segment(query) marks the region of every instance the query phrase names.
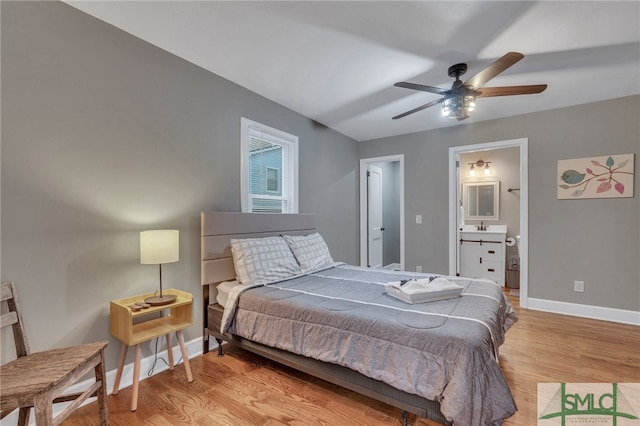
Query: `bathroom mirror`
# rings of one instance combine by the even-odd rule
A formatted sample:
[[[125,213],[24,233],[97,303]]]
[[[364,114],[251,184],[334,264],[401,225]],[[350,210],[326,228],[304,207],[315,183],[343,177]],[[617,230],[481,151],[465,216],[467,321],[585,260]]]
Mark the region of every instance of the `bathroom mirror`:
[[[480,182],[463,182],[463,204],[465,215],[465,219],[476,220],[495,220],[499,219],[499,181],[484,181]]]

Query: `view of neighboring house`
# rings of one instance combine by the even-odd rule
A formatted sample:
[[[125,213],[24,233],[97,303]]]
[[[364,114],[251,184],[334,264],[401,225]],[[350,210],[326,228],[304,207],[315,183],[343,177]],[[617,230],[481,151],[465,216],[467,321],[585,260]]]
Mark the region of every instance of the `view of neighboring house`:
[[[282,165],[283,159],[282,152],[284,147],[256,139],[252,139],[252,143],[250,157],[250,192],[252,199],[252,211],[256,211],[281,213],[283,211],[282,204],[282,173],[283,169]]]

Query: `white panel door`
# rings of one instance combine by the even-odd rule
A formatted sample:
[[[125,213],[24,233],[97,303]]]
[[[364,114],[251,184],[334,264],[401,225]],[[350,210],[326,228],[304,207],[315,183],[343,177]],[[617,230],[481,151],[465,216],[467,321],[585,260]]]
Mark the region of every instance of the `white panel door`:
[[[382,170],[376,166],[370,165],[369,168],[367,189],[368,187],[368,266],[374,268],[383,266],[383,239],[382,214]]]

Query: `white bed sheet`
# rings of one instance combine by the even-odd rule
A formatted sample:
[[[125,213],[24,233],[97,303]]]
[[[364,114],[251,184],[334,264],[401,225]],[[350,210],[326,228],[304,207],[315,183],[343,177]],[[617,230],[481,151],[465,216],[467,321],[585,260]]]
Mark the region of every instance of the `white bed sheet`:
[[[216,299],[217,303],[226,308],[230,292],[234,287],[243,285],[237,280],[233,280],[229,281],[222,282],[216,286],[217,292]]]

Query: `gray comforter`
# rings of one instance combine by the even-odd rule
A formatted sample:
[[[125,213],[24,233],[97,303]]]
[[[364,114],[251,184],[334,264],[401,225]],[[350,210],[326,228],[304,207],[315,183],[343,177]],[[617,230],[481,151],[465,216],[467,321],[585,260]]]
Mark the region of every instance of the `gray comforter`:
[[[457,425],[487,425],[500,424],[517,410],[509,388],[497,362],[497,350],[504,340],[506,332],[517,319],[512,307],[497,284],[488,280],[448,277],[452,281],[465,288],[460,298],[412,305],[387,296],[383,284],[416,276],[412,274],[340,266],[288,280],[246,289],[231,295],[225,313],[230,314],[222,329],[260,343],[324,361],[345,366],[409,393],[440,402],[442,414]]]

